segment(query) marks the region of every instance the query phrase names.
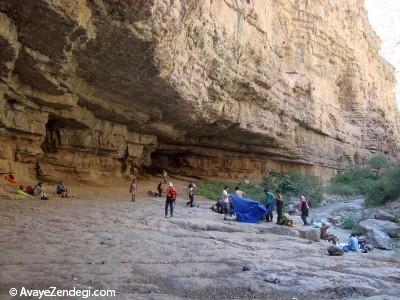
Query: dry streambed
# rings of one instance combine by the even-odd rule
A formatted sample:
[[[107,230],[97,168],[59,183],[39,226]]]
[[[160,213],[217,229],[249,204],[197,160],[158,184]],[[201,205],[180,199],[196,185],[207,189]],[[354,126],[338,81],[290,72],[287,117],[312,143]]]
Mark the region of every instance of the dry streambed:
[[[349,254],[342,257],[327,257],[325,242],[316,243],[298,238],[295,230],[270,224],[242,224],[232,221],[223,221],[221,216],[209,210],[210,202],[201,202],[198,208],[186,208],[180,200],[176,208],[176,217],[168,219],[163,218],[163,200],[155,198],[145,198],[133,203],[121,199],[99,200],[70,199],[45,201],[0,200],[0,299],[6,299],[10,287],[26,286],[44,288],[54,285],[60,288],[103,288],[118,290],[117,299],[251,299],[319,299],[356,298],[382,295],[397,296],[400,291],[400,278],[399,259],[394,256],[389,257],[378,250],[367,254]]]

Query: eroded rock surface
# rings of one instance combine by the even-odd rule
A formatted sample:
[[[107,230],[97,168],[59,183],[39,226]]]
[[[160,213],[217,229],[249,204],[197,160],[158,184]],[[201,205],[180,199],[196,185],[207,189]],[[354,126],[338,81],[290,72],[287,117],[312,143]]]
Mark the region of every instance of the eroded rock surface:
[[[272,0],[266,1],[220,0],[208,1],[132,0],[127,1],[105,0],[40,0],[34,1],[0,0],[0,168],[2,172],[62,173],[74,171],[90,178],[105,173],[129,173],[142,166],[174,167],[184,173],[208,176],[230,176],[232,170],[237,175],[259,175],[271,169],[283,170],[294,166],[328,177],[337,169],[365,162],[373,153],[382,152],[396,158],[399,152],[399,116],[395,105],[393,89],[395,82],[392,67],[378,55],[380,41],[369,25],[362,1],[339,1]]]
[[[295,236],[294,229],[268,223],[254,224],[245,224],[232,221],[223,221],[223,216],[209,210],[211,202],[198,200],[199,208],[186,208],[183,199],[178,199],[175,210],[174,218],[164,218],[163,208],[164,200],[159,198],[138,198],[136,203],[131,203],[127,194],[123,197],[115,197],[104,200],[66,199],[52,197],[50,201],[30,200],[11,201],[0,199],[0,296],[3,300],[13,299],[6,294],[10,287],[45,289],[53,285],[61,289],[88,289],[116,289],[119,293],[115,299],[239,299],[304,300],[369,298],[375,296],[379,299],[389,299],[398,297],[400,289],[399,257],[386,255],[385,251],[375,250],[366,254],[358,253],[348,253],[338,257],[329,256],[326,249],[329,243],[325,241],[313,242]]]

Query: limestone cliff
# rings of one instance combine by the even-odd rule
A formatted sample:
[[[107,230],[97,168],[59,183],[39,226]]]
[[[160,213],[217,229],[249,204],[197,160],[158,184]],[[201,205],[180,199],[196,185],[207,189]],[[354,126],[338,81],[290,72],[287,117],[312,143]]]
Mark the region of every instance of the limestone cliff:
[[[94,177],[106,173],[128,173],[144,166],[179,168],[181,172],[209,176],[259,175],[271,169],[284,170],[293,166],[327,176],[354,163],[361,164],[374,153],[381,152],[393,157],[399,157],[399,116],[395,103],[393,89],[395,82],[392,67],[378,55],[379,40],[369,25],[362,0],[123,0],[0,0],[0,172],[35,171],[44,175],[74,172]]]

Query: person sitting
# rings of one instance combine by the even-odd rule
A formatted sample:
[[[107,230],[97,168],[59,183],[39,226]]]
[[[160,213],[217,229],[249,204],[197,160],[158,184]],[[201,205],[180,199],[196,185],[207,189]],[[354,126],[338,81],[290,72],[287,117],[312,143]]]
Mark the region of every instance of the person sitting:
[[[4,179],[8,182],[15,185],[17,183],[15,177],[11,174],[4,176]]]
[[[56,193],[62,197],[63,198],[65,197],[66,198],[68,197],[68,193],[67,190],[64,185],[62,181],[61,181],[57,184],[56,189]]]
[[[358,240],[356,236],[356,233],[354,232],[352,233],[351,233],[348,244],[348,247],[350,251],[358,251],[359,249],[359,245]]]
[[[47,194],[46,194],[42,183],[40,181],[38,184],[34,186],[33,191],[33,195],[36,196],[41,196],[41,200],[48,200]]]
[[[29,194],[28,194],[24,185],[20,185],[18,189],[17,188],[17,193],[20,195],[29,197]]]
[[[282,217],[279,224],[281,225],[290,226],[288,227],[293,227],[294,225],[293,221],[294,220],[290,219],[290,215],[287,213],[283,213]]]
[[[323,222],[320,231],[321,229],[321,239],[333,243],[335,245],[337,245],[339,241],[338,242],[338,238],[334,235],[330,234],[328,234],[328,229],[331,227],[328,224]]]

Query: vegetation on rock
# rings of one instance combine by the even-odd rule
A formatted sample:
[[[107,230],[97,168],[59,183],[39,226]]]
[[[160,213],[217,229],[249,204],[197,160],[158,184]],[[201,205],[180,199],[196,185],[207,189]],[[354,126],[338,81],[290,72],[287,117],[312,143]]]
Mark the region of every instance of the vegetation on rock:
[[[223,187],[228,186],[230,192],[233,193],[235,186],[237,186],[246,193],[246,197],[263,203],[265,200],[264,188],[274,192],[279,189],[283,192],[284,199],[288,199],[290,197],[299,197],[299,195],[304,194],[309,199],[311,204],[315,205],[321,201],[323,197],[323,186],[321,181],[318,177],[310,175],[304,175],[296,171],[291,171],[283,174],[273,171],[269,175],[264,177],[261,183],[256,184],[252,183],[235,182],[213,181],[206,181],[199,184],[198,193],[210,199],[216,200],[220,198]]]
[[[356,168],[333,177],[328,188],[328,192],[340,195],[366,195],[366,204],[370,206],[382,205],[389,201],[395,200],[400,197],[400,162],[393,166],[392,167],[384,155],[378,155],[370,160],[365,168]]]
[[[346,229],[353,230],[359,235],[361,235],[365,233],[364,231],[359,224],[360,220],[357,220],[351,216],[347,216],[343,221],[342,228]]]

